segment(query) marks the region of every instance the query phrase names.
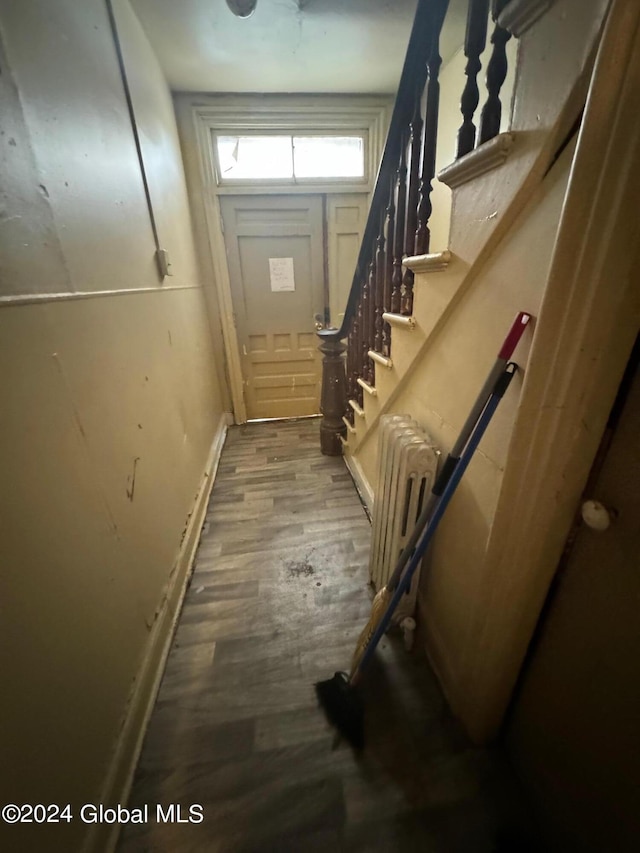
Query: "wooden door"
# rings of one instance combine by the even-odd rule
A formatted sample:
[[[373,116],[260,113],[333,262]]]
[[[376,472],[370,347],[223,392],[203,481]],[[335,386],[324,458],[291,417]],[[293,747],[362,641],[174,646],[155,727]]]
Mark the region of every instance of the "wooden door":
[[[599,532],[582,523],[559,577],[522,680],[507,729],[507,744],[540,819],[545,850],[567,853],[631,853],[640,850],[640,382],[636,350],[610,423],[618,421],[602,466],[595,469],[587,496],[618,512],[608,529]]]
[[[321,361],[315,329],[315,315],[323,316],[325,305],[322,202],[320,196],[272,196],[221,197],[221,208],[230,275],[233,307],[243,372],[244,394],[248,419],[292,417],[318,414],[321,380]]]
[[[367,195],[361,194],[329,194],[327,198],[327,219],[330,315],[332,325],[339,329],[342,322],[353,278],[367,217]]]

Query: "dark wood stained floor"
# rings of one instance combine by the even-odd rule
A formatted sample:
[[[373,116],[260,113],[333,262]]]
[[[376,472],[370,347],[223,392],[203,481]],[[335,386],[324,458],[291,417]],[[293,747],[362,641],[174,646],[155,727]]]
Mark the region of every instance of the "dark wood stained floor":
[[[417,851],[424,853],[476,853],[525,850],[515,786],[499,754],[470,746],[450,718],[434,679],[421,655],[408,655],[395,639],[385,639],[367,681],[367,749],[358,759],[344,743],[333,749],[333,735],[316,703],[313,683],[348,666],[356,638],[370,611],[367,565],[370,527],[343,461],[320,456],[317,419],[249,425],[230,429],[209,506],[194,573],[138,767],[129,804],[203,804],[204,822],[196,824],[126,826],[117,853],[272,853],[284,851]]]

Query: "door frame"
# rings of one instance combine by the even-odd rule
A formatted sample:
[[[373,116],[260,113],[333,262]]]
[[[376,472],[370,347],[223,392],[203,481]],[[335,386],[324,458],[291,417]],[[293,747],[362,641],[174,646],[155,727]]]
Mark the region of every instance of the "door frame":
[[[393,99],[377,96],[239,96],[201,96],[189,104],[191,130],[195,136],[198,179],[196,196],[201,195],[204,209],[204,229],[208,251],[207,264],[211,270],[218,307],[235,423],[246,423],[247,413],[244,398],[240,351],[231,296],[231,285],[219,199],[221,195],[260,194],[316,194],[352,191],[370,193],[374,185],[377,166],[383,150]],[[311,182],[294,185],[279,185],[272,182],[258,182],[250,185],[221,187],[217,181],[212,139],[213,132],[282,131],[291,132],[306,128],[328,133],[363,131],[368,141],[366,156],[367,180],[363,183],[339,186],[334,183]],[[185,158],[194,178],[193,165],[189,160],[189,145],[187,140]]]

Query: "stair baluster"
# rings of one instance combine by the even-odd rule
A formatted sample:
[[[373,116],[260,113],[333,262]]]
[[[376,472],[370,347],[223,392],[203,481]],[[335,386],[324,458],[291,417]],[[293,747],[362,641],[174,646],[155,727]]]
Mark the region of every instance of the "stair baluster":
[[[386,210],[386,246],[384,276],[383,312],[387,312],[391,311],[391,300],[393,267],[393,240],[395,224],[395,212],[394,195],[396,186],[395,175],[392,175],[390,190],[390,194],[389,203]],[[382,352],[386,357],[390,357],[391,345],[390,325],[385,321],[383,321],[382,330]]]
[[[479,102],[479,91],[477,81],[477,76],[482,66],[479,58],[485,47],[489,6],[489,0],[469,0],[466,31],[465,36],[464,53],[468,60],[466,65],[465,72],[467,79],[461,100],[461,111],[464,119],[458,134],[456,159],[461,157],[474,149],[476,134],[476,128],[473,122],[473,118]]]
[[[414,97],[414,110],[410,127],[410,161],[408,183],[406,220],[404,246],[404,255],[413,255],[414,249],[420,182],[420,161],[421,157],[423,120],[421,115],[422,85],[417,85]],[[412,311],[414,272],[406,267],[402,281],[400,314],[410,315]]]
[[[363,322],[363,310],[364,288],[357,304],[356,315],[356,325],[357,329],[356,342],[356,350],[354,354],[354,391],[352,399],[356,400],[360,405],[362,390],[356,380],[362,376],[362,341],[364,333]]]
[[[439,13],[443,16],[448,0],[417,0],[417,7],[385,147],[371,201],[355,271],[342,323],[339,329],[325,328],[317,331],[323,354],[327,353],[328,345],[348,340],[345,382],[335,382],[335,372],[342,357],[337,348],[323,363],[322,406],[324,417],[321,433],[322,452],[331,455],[342,451],[340,437],[347,431],[344,421],[337,423],[332,413],[347,410],[347,423],[356,424],[353,407],[347,404],[349,400],[363,407],[363,389],[357,380],[362,379],[373,385],[375,378],[375,362],[368,355],[369,351],[389,357],[391,348],[391,327],[382,317],[384,312],[412,314],[413,273],[408,270],[403,278],[402,263],[404,255],[414,253],[420,196],[421,164],[424,160],[422,141],[423,121],[421,104],[426,80],[429,49],[434,40],[433,27]]]
[[[369,342],[370,334],[370,312],[369,308],[370,296],[370,285],[371,275],[369,267],[363,285],[361,307],[362,314],[360,347],[361,345],[360,370],[360,376],[364,381],[368,381],[368,373],[369,359],[368,352],[370,348]],[[358,403],[363,406],[363,388],[358,384],[357,395]]]
[[[356,305],[353,321],[353,335],[352,352],[351,379],[349,400],[356,398],[358,367],[358,362],[360,355],[359,336],[360,332],[359,325],[359,316],[360,312],[359,305]],[[353,423],[353,410],[350,409],[352,416],[351,418]]]
[[[348,342],[346,354],[346,366],[347,388],[345,407],[345,416],[353,425],[355,414],[348,401],[355,398],[355,378],[354,355],[357,351],[357,322],[354,317],[348,337]]]
[[[414,275],[413,271],[406,267],[403,277],[402,284],[401,315],[410,316],[412,312],[413,302],[413,295]]]
[[[400,163],[397,174],[397,201],[394,239],[391,313],[400,313],[402,290],[402,259],[404,247],[404,237],[406,210],[406,182],[407,174],[406,153],[407,145],[404,134],[401,143]]]
[[[364,378],[367,383],[374,386],[374,364],[368,354],[369,351],[374,349],[375,335],[376,297],[375,291],[377,278],[376,277],[375,254],[373,254],[372,260],[369,265],[368,276],[368,290],[369,294],[368,317],[368,335],[366,343],[367,346]]]
[[[384,294],[386,265],[385,250],[385,214],[383,213],[380,224],[380,229],[376,245],[375,272],[375,312],[373,349],[377,352],[383,352],[383,320],[382,316],[384,309]]]
[[[491,40],[493,47],[492,53],[487,68],[487,83],[488,97],[482,109],[479,130],[479,143],[481,144],[491,139],[499,133],[501,120],[502,106],[500,99],[500,91],[506,77],[507,69],[506,45],[512,35],[498,24],[497,19],[509,0],[492,0],[491,9],[491,16],[495,25]]]
[[[431,196],[435,171],[439,101],[440,95],[439,72],[442,61],[439,51],[439,40],[447,4],[440,1],[433,4],[433,36],[427,60],[427,71],[425,125],[423,143],[420,191],[415,237],[414,254],[423,254],[429,252],[430,234],[428,225],[432,211]]]

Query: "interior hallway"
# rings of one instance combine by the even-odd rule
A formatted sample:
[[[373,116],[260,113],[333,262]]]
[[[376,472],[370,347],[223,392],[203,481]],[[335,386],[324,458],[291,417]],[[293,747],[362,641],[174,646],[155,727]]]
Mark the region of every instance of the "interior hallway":
[[[192,579],[138,767],[129,806],[179,803],[204,805],[204,822],[195,824],[125,826],[118,853],[153,851],[225,853],[244,851],[415,851],[447,853],[529,849],[512,780],[498,753],[471,747],[451,720],[425,660],[405,653],[400,642],[385,640],[367,684],[367,748],[359,760],[344,743],[333,749],[333,735],[317,705],[313,683],[347,667],[354,642],[371,609],[367,567],[370,527],[342,458],[320,456],[317,419],[245,425],[230,428],[213,490]]]

